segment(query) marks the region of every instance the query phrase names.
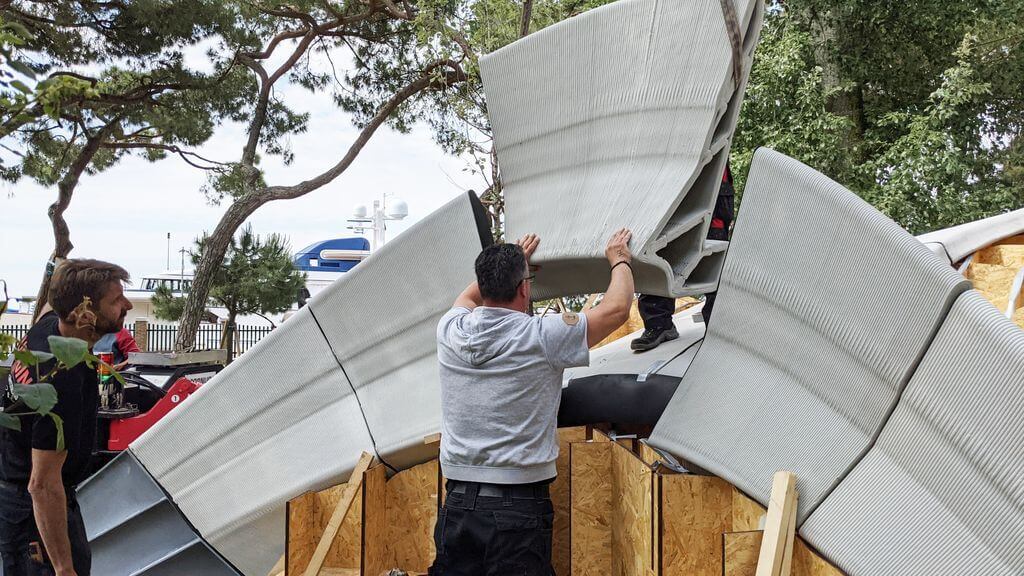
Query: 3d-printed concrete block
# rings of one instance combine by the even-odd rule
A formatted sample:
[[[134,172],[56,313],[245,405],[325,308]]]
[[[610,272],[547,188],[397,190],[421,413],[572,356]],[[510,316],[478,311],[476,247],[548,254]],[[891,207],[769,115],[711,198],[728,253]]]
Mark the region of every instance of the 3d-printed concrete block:
[[[761,24],[764,3],[758,0],[735,0],[744,73],[734,80],[733,50],[719,0],[621,0],[551,26],[483,57],[480,63],[506,200],[507,237],[511,239],[536,232],[542,240],[534,261],[542,266],[533,290],[536,297],[601,292],[608,286],[609,274],[604,248],[613,231],[624,226],[633,230],[634,272],[638,292],[665,295],[687,295],[712,291],[717,283],[727,243],[705,241]]]
[[[851,576],[894,574],[903,576],[962,575],[1008,576],[1024,574],[1024,428],[1020,425],[1024,408],[1024,333],[973,290],[960,296],[910,382],[875,446],[803,525],[802,536]]]
[[[343,481],[363,451],[375,452],[391,465],[406,467],[430,458],[423,445],[423,437],[440,429],[439,387],[436,363],[436,322],[474,277],[473,262],[483,245],[491,242],[485,212],[472,193],[461,195],[402,234],[311,300],[309,304],[229,366],[133,444],[132,451],[208,543],[245,574],[264,576],[283,551],[286,501],[300,494]]]
[[[800,495],[799,522],[803,521],[870,446],[955,298],[970,284],[904,230],[845,188],[798,162],[764,148],[756,152],[707,336],[650,438],[651,444],[724,478],[763,503],[768,502],[774,471],[795,471]]]

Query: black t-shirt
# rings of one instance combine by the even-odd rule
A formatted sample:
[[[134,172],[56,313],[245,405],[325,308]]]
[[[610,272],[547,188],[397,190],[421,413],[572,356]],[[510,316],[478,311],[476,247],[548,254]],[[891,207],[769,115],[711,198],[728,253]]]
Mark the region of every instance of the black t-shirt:
[[[99,401],[97,372],[82,363],[69,370],[62,370],[49,381],[57,390],[58,401],[52,412],[63,418],[63,434],[67,456],[62,469],[64,486],[74,486],[85,479],[96,438],[97,414]],[[31,449],[55,450],[57,446],[57,432],[54,420],[49,416],[21,416],[21,431],[0,428],[0,478],[12,483],[27,484],[31,470]],[[57,314],[51,313],[42,317],[30,330],[27,337],[27,349],[35,351],[50,352],[48,336],[60,335]],[[12,369],[12,373],[21,373],[20,383],[29,384],[35,381],[36,369],[32,367],[26,372]],[[39,374],[44,375],[52,369],[55,360],[39,366]]]

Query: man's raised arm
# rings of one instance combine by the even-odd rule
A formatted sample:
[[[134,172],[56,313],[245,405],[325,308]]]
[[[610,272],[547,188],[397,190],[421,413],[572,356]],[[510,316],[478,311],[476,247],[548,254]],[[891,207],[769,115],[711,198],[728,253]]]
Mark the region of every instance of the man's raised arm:
[[[606,248],[605,254],[612,269],[610,283],[600,304],[584,313],[587,319],[587,346],[592,347],[603,340],[628,320],[634,293],[634,282],[631,266],[632,255],[627,245],[631,237],[631,232],[624,228],[613,234]]]

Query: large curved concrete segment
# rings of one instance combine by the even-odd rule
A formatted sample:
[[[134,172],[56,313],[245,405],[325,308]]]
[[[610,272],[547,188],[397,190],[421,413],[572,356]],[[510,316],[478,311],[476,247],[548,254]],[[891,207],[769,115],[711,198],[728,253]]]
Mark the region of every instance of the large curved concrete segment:
[[[124,451],[99,473],[80,486],[78,497],[92,551],[92,572],[99,575],[112,576],[152,576],[168,574],[207,576],[237,576],[238,572],[207,545],[130,451]]]
[[[1024,429],[1020,424],[1024,406],[1024,333],[973,290],[960,296],[909,384],[898,406],[871,451],[805,523],[800,533],[848,574],[857,576],[893,574],[904,576],[961,575],[1012,576],[1024,574]]]
[[[456,297],[475,279],[474,262],[483,245],[492,242],[484,210],[476,198],[470,193],[462,196],[406,231],[402,236],[386,245],[357,268],[355,273],[346,274],[309,305],[319,320],[334,355],[344,368],[361,401],[369,429],[375,441],[378,453],[390,465],[402,468],[420,463],[432,457],[430,449],[424,446],[423,436],[440,431],[440,394],[436,347],[436,326],[441,316],[450,309]]]
[[[949,260],[951,264],[957,263],[979,250],[1006,238],[1024,233],[1024,209],[1015,211],[950,228],[931,232],[917,238],[937,254]]]
[[[727,242],[705,241],[761,23],[764,3],[759,0],[734,0],[742,36],[743,78],[733,82],[732,50],[719,0],[621,0],[546,28],[482,58],[480,64],[504,186],[508,238],[536,232],[542,240],[534,260],[542,266],[533,290],[536,298],[603,291],[610,277],[603,251],[610,233],[623,226],[633,230],[634,270],[638,292],[665,295],[688,295],[715,290]]]
[[[651,437],[651,443],[725,479],[767,504],[775,470],[795,471],[800,495],[799,518],[801,522],[868,449],[956,296],[970,285],[905,231],[845,188],[791,158],[762,148],[755,155],[707,337]],[[864,302],[877,303],[878,309],[865,309]]]
[[[202,537],[244,574],[264,576],[283,552],[285,533],[284,503],[297,495],[344,481],[362,451],[375,452],[386,461],[402,468],[431,457],[423,448],[423,436],[439,430],[440,413],[435,350],[435,322],[473,277],[473,260],[491,236],[480,201],[470,193],[460,196],[424,219],[312,299],[310,303],[222,372],[130,446],[134,453]]]

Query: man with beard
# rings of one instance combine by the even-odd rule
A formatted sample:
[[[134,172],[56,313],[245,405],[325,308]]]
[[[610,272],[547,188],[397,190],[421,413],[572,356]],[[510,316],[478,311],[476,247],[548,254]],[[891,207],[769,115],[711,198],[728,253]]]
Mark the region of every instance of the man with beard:
[[[20,430],[0,429],[0,551],[5,576],[52,574],[59,576],[89,576],[91,567],[91,555],[79,507],[75,498],[75,486],[85,479],[95,441],[99,399],[97,373],[83,362],[72,368],[58,371],[47,380],[56,388],[58,402],[51,412],[63,421],[62,440],[53,417],[20,416]],[[72,259],[63,262],[54,272],[48,302],[53,310],[39,319],[27,335],[27,348],[33,351],[50,352],[49,336],[61,336],[82,339],[91,347],[102,335],[122,330],[125,314],[133,307],[123,294],[122,283],[129,281],[129,274],[120,266],[96,260]],[[22,385],[45,379],[57,361],[51,360],[36,367],[15,366],[13,372]],[[8,412],[26,411],[7,396],[3,402]]]

